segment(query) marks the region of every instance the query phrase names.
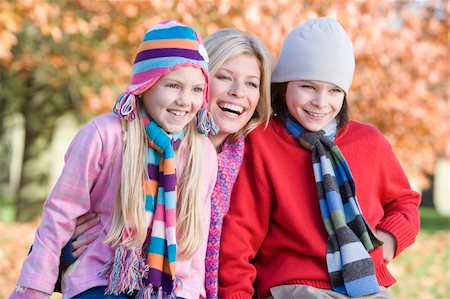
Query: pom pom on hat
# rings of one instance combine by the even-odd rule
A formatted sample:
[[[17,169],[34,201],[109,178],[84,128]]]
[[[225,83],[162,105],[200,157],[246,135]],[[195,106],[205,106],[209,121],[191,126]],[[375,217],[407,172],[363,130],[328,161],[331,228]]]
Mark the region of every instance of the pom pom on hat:
[[[308,21],[295,28],[288,34],[283,43],[279,57],[271,78],[271,82],[278,83],[300,80],[317,80],[331,83],[339,87],[347,93],[352,82],[355,68],[355,60],[353,46],[349,37],[339,22],[331,18],[317,18]]]

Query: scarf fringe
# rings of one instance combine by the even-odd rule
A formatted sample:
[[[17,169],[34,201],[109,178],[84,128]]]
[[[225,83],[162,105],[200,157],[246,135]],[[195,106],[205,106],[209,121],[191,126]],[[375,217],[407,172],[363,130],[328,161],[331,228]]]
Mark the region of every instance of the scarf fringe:
[[[154,287],[152,284],[148,284],[145,288],[141,289],[136,295],[135,299],[175,299],[176,297],[176,290],[183,287],[183,284],[180,278],[176,276],[174,280],[174,286],[171,294],[167,294],[167,293],[163,291],[162,287],[157,287],[159,288]]]
[[[143,281],[147,276],[148,269],[149,267],[141,257],[141,250],[134,248],[129,248],[124,245],[119,245],[115,252],[115,256],[108,262],[103,270],[99,274],[103,277],[109,278],[109,282],[105,294],[112,295],[117,295],[125,293],[131,295],[134,290],[141,290],[145,286]]]
[[[209,111],[205,108],[201,108],[199,112],[198,111],[197,122],[197,131],[201,134],[207,136],[208,134],[213,135],[217,135],[219,131],[219,129],[215,123],[212,115],[210,111]]]
[[[138,299],[175,299],[176,297],[175,293],[169,294],[169,295],[162,290],[162,287],[154,288],[150,283],[148,286],[143,289],[141,289],[138,293],[135,298]]]
[[[157,293],[155,290],[152,284],[149,284],[144,288],[140,290],[139,291],[135,298],[138,299],[145,299],[162,298],[162,288],[160,287]],[[161,293],[161,297],[160,295]]]

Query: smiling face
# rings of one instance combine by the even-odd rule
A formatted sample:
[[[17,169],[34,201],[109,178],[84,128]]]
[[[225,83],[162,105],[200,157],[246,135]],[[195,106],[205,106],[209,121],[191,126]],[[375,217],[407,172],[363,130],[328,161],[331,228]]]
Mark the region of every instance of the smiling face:
[[[288,83],[285,96],[286,104],[290,114],[306,129],[310,131],[319,131],[325,127],[329,122],[337,116],[343,104],[345,93],[338,87],[332,84],[326,82],[313,80],[314,81],[306,81],[301,80],[297,81],[291,81]]]
[[[242,129],[252,117],[254,113],[260,97],[260,80],[261,76],[259,60],[253,55],[247,54],[239,54],[226,60],[222,65],[210,79],[210,102],[209,107],[215,121],[220,130],[218,135],[209,137],[216,148],[219,148],[226,138]]]
[[[173,133],[181,131],[196,115],[202,105],[205,87],[205,77],[200,69],[193,67],[182,67],[168,73],[160,78],[153,86],[143,93],[143,102],[144,108],[148,116],[156,122],[162,129],[168,133]]]

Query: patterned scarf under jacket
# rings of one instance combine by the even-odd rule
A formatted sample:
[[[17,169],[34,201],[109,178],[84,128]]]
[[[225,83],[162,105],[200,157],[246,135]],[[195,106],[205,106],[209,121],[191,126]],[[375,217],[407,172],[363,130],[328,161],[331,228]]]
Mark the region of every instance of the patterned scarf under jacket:
[[[205,284],[207,299],[213,299],[218,298],[218,277],[219,255],[219,251],[222,229],[223,219],[229,209],[231,193],[238,173],[241,165],[244,151],[244,143],[245,137],[241,135],[235,142],[225,141],[221,151],[218,155],[218,172],[216,182],[211,199],[211,216],[205,263]]]
[[[159,127],[154,121],[150,120],[146,114],[142,111],[144,124],[147,135],[148,144],[146,161],[148,169],[148,178],[144,182],[145,205],[146,217],[149,235],[143,247],[144,253],[139,249],[130,248],[123,244],[119,245],[116,250],[114,259],[110,264],[110,269],[103,273],[110,278],[106,294],[120,294],[125,293],[132,294],[134,290],[140,290],[135,298],[174,298],[175,266],[177,252],[176,235],[176,185],[175,156],[174,149],[172,144],[177,137],[172,138]],[[145,262],[141,255],[145,256]],[[126,231],[123,238],[127,236]]]
[[[374,264],[368,252],[381,245],[382,241],[377,238],[363,216],[356,197],[355,184],[349,167],[339,148],[334,142],[337,130],[336,119],[319,132],[306,131],[293,117],[288,117],[285,125],[289,133],[298,139],[303,147],[312,151],[312,163],[323,222],[328,233],[326,261],[331,284],[334,291],[353,297],[358,297],[379,292],[379,286],[375,274]]]

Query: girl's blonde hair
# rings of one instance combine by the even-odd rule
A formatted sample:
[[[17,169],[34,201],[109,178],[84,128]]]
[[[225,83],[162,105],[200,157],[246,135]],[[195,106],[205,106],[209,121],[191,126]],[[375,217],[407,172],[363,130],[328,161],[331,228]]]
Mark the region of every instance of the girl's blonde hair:
[[[136,117],[134,121],[121,120],[124,134],[124,146],[121,175],[121,180],[114,212],[111,228],[104,241],[115,247],[123,242],[129,246],[136,247],[142,246],[147,236],[146,212],[144,206],[144,179],[148,178],[147,168],[145,163],[146,159],[147,142],[145,130],[140,113],[135,113]],[[186,258],[191,257],[202,241],[202,230],[200,212],[200,201],[204,196],[199,187],[202,163],[201,154],[202,149],[200,136],[196,131],[196,119],[194,118],[186,127],[185,137],[181,143],[176,155],[179,162],[179,153],[186,153],[186,164],[182,173],[177,179],[177,219],[178,253]],[[125,229],[128,233],[125,240],[122,240]]]
[[[274,64],[274,60],[273,56],[260,39],[250,33],[241,31],[233,28],[226,28],[217,31],[206,38],[204,44],[210,59],[209,62],[209,71],[210,77],[213,77],[223,64],[224,62],[232,57],[243,54],[253,55],[258,59],[261,74],[260,83],[260,97],[254,114],[248,123],[240,130],[229,137],[233,141],[243,134],[247,134],[259,125],[263,123],[268,124],[271,113],[270,90],[271,74]]]

